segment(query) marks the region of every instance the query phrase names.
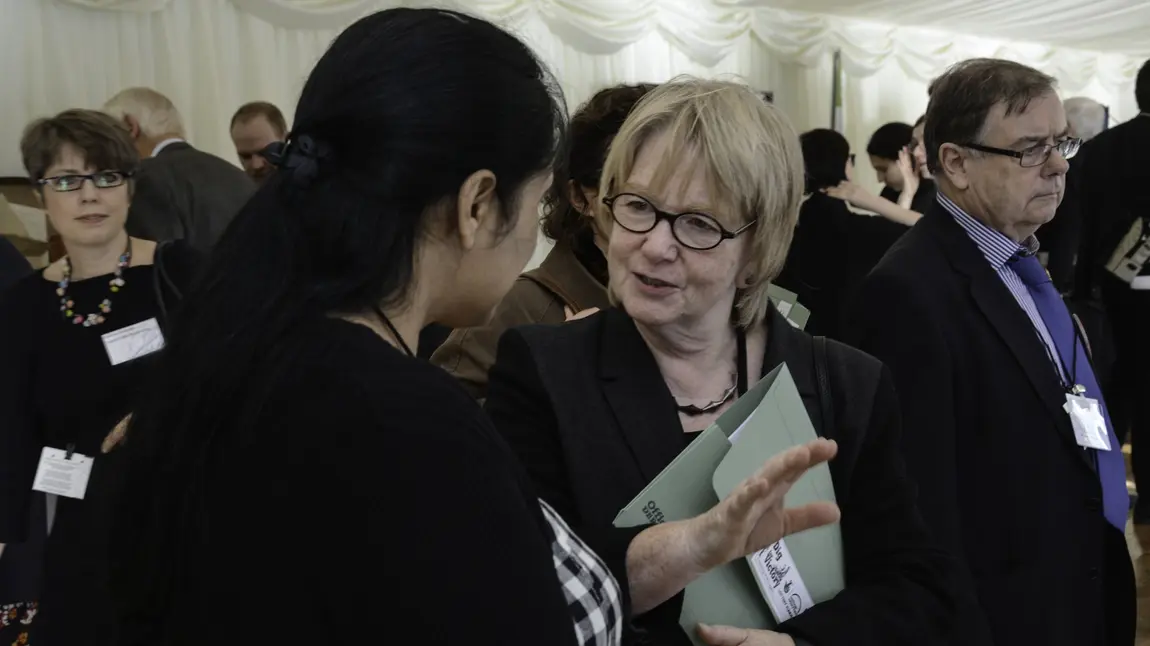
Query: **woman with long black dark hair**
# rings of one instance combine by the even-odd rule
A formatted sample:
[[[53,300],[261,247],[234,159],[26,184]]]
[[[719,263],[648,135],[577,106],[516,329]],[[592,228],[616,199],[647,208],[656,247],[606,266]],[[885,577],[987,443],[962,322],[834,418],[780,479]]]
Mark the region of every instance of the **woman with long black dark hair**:
[[[279,168],[231,223],[171,333],[152,397],[135,415],[122,444],[130,465],[116,534],[115,581],[127,646],[380,643],[616,646],[630,608],[655,605],[707,570],[775,542],[780,536],[837,519],[833,504],[783,510],[783,495],[805,469],[832,457],[836,447],[825,440],[782,453],[709,512],[689,520],[583,538],[631,546],[624,562],[603,563],[534,493],[519,463],[473,399],[445,372],[415,357],[420,329],[433,322],[459,328],[484,322],[532,255],[537,237],[537,210],[562,150],[565,118],[561,93],[525,44],[491,24],[453,11],[398,9],[371,14],[342,32],[314,69],[303,90]],[[634,570],[629,563],[654,560],[660,566]]]

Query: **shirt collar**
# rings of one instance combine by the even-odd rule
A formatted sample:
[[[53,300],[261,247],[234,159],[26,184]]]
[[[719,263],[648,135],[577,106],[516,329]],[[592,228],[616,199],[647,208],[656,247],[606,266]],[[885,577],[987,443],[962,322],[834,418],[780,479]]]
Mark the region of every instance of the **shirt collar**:
[[[162,141],[156,145],[151,154],[151,157],[155,157],[165,148],[170,145],[174,143],[184,142],[186,140],[176,137],[178,138],[170,138]]]
[[[1031,235],[1020,244],[1000,232],[990,228],[967,213],[940,191],[936,196],[940,205],[954,218],[976,245],[995,271],[999,270],[1016,255],[1029,256],[1034,255],[1039,250],[1039,242],[1035,236]]]

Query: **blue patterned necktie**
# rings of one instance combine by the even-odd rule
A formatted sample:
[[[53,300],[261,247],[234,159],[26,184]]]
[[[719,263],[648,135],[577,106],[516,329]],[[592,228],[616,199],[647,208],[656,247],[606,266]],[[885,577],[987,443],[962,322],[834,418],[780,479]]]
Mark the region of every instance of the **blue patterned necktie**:
[[[1068,372],[1075,371],[1067,376],[1074,381],[1072,385],[1080,385],[1085,388],[1084,396],[1098,401],[1105,419],[1111,451],[1095,450],[1099,475],[1102,487],[1104,516],[1108,522],[1124,532],[1129,505],[1125,474],[1125,462],[1098,384],[1069,312],[1049,276],[1036,257],[1032,255],[1012,258],[1011,267],[1025,284]]]

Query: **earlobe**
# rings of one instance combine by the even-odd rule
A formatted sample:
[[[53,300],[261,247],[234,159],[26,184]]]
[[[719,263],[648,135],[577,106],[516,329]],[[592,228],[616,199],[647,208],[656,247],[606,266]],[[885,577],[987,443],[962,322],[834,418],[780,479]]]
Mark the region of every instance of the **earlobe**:
[[[474,248],[480,235],[481,230],[485,228],[498,229],[496,220],[499,216],[499,203],[495,192],[496,182],[495,174],[488,170],[480,170],[467,177],[461,186],[458,197],[456,214],[458,234],[461,247],[466,250]]]

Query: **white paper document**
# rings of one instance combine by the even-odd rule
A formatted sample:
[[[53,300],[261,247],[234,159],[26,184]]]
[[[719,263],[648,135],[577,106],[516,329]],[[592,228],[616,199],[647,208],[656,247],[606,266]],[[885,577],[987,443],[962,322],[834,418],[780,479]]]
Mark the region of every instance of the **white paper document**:
[[[111,364],[115,366],[156,352],[164,347],[164,338],[156,318],[151,318],[139,323],[105,334],[101,337]]]
[[[49,447],[44,447],[32,488],[46,493],[80,499],[84,498],[94,459],[75,452],[70,457],[66,451]]]
[[[815,605],[783,539],[773,545],[747,557],[765,599],[780,622],[796,617]]]

